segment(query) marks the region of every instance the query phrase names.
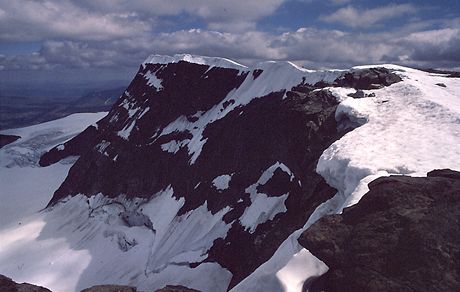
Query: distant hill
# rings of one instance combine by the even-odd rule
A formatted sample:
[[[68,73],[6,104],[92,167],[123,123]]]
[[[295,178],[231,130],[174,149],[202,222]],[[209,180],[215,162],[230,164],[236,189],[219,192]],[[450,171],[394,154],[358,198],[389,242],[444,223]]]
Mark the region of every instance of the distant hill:
[[[121,96],[126,87],[119,87],[111,89],[92,91],[84,95],[76,100],[70,107],[76,109],[99,108],[103,111],[110,109],[111,105]]]
[[[87,93],[82,96],[75,99],[61,99],[41,97],[5,96],[0,97],[0,129],[7,129],[27,126],[61,118],[73,113],[84,112],[99,112],[109,110],[114,102],[118,99],[126,87],[118,87],[116,88],[101,90],[95,90]]]

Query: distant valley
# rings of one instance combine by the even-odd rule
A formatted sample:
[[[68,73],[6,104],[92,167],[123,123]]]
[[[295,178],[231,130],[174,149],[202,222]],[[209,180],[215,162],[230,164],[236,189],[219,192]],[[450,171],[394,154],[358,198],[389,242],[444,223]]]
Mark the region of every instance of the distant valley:
[[[121,85],[120,87],[102,90],[93,90],[79,97],[74,98],[38,97],[10,96],[0,96],[0,130],[27,126],[61,118],[73,113],[86,112],[99,112],[109,110],[114,102],[120,97],[126,87]]]

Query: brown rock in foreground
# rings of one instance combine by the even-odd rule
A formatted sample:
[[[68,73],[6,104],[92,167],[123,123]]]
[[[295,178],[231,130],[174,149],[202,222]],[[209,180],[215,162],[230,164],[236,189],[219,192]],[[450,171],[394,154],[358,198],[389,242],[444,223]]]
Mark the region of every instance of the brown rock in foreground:
[[[51,292],[51,291],[43,287],[38,286],[26,283],[24,283],[20,284],[15,282],[11,279],[5,276],[1,275],[0,276],[0,291],[3,292]]]
[[[330,267],[329,272],[324,275],[321,280],[314,283],[311,290],[320,289],[327,291],[459,291],[460,283],[460,172],[448,170],[436,170],[428,173],[428,177],[389,176],[377,179],[369,184],[370,191],[364,196],[358,204],[344,210],[343,214],[324,217],[303,233],[299,240],[301,244]]]

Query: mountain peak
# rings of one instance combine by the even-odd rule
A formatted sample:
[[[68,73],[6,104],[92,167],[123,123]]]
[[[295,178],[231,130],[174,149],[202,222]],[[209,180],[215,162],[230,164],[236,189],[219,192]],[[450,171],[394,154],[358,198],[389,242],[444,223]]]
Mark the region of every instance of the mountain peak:
[[[185,61],[185,62],[203,65],[207,65],[211,67],[232,68],[230,69],[245,70],[249,68],[232,60],[220,57],[212,57],[196,55],[188,54],[176,54],[173,56],[165,55],[151,54],[143,63],[143,65],[148,64],[162,64],[177,63],[181,61]]]

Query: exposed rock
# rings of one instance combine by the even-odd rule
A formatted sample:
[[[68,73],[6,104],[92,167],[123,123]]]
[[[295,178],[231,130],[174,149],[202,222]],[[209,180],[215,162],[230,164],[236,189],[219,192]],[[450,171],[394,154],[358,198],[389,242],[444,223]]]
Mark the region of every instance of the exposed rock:
[[[2,275],[0,275],[0,291],[5,292],[52,292],[48,289],[43,287],[25,283],[20,284],[13,281],[12,279]]]
[[[134,287],[118,285],[97,285],[83,290],[80,292],[135,292],[138,290]]]
[[[1,148],[21,138],[20,136],[10,135],[8,135],[0,134],[0,148]]]
[[[428,177],[391,176],[379,178],[369,184],[370,191],[364,196],[358,204],[344,210],[343,214],[324,217],[303,233],[299,240],[301,244],[329,266],[330,270],[322,277],[323,288],[317,285],[310,290],[321,289],[328,291],[458,291],[460,284],[460,173],[448,170],[438,170],[428,173]]]
[[[120,216],[123,220],[129,227],[136,226],[145,226],[148,228],[153,230],[153,225],[149,217],[144,214],[137,212],[127,211],[120,213]]]
[[[333,85],[341,87],[349,87],[364,90],[377,89],[402,81],[402,79],[396,74],[383,67],[378,68],[362,69],[355,70],[351,72],[347,72],[340,77],[335,80]]]
[[[71,156],[78,156],[83,154],[89,151],[93,145],[97,137],[97,128],[94,126],[90,126],[81,133],[74,138],[66,142],[59,147],[55,147],[41,156],[39,161],[39,165],[44,167],[55,163],[66,157]]]
[[[366,97],[364,91],[360,90],[358,90],[354,93],[348,94],[348,96],[355,98],[362,98]]]
[[[168,285],[163,288],[157,290],[154,292],[200,292],[197,290],[193,289],[178,285]]]
[[[448,87],[443,83],[436,83],[437,86],[444,87]]]

